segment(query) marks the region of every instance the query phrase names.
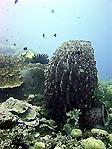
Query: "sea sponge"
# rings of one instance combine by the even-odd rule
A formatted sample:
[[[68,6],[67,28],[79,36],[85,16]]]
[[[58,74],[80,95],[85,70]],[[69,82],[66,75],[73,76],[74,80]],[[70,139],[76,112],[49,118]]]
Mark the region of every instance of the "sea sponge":
[[[81,110],[81,112],[91,107],[92,97],[95,87],[96,89],[97,83],[97,75],[96,62],[94,58],[94,51],[91,45],[90,41],[77,40],[73,41],[72,40],[65,42],[58,48],[57,49],[51,58],[45,70],[45,92],[46,106],[48,110],[49,116],[50,114],[52,118],[56,120],[62,120],[64,117],[66,112],[67,112],[74,109],[72,108],[76,108]]]

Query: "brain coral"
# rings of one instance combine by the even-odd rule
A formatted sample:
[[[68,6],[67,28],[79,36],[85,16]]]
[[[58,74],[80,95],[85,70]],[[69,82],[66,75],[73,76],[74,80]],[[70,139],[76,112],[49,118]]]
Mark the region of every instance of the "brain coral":
[[[94,51],[91,45],[91,41],[76,40],[74,41],[69,41],[65,42],[58,48],[57,49],[50,60],[45,70],[45,90],[46,106],[48,110],[49,115],[50,115],[56,120],[62,120],[64,117],[66,112],[70,111],[74,108],[80,109],[82,112],[90,107],[91,107],[92,98],[92,94],[97,85],[97,74],[96,63],[94,57]]]

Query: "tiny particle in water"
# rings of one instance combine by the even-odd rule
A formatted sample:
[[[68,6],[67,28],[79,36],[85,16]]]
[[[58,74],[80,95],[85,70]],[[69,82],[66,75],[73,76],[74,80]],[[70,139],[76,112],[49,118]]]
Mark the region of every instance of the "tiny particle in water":
[[[14,43],[13,46],[16,46],[16,43]]]
[[[80,19],[80,17],[77,17],[77,19]]]
[[[15,5],[18,1],[19,0],[15,0],[14,4],[15,2]]]
[[[54,13],[54,9],[51,9],[51,12]]]
[[[8,39],[6,39],[6,42],[8,42]]]
[[[26,47],[24,47],[23,50],[28,50],[28,48]]]
[[[55,33],[54,36],[55,37],[58,35]]]

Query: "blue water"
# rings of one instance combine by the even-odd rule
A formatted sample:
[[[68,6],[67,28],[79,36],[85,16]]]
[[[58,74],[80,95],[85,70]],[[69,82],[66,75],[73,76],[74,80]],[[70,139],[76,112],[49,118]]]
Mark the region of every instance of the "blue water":
[[[112,78],[112,14],[112,0],[19,0],[15,5],[13,0],[0,0],[0,18],[1,22],[0,29],[0,46],[9,46],[18,50],[22,49],[25,46],[34,51],[47,54],[51,57],[56,48],[60,46],[63,41],[70,40],[81,39],[86,40],[90,40],[95,51],[95,58],[97,62],[98,74],[100,78]],[[16,42],[16,46],[12,45]],[[57,36],[54,37],[55,32]],[[46,36],[43,38],[43,34]]]

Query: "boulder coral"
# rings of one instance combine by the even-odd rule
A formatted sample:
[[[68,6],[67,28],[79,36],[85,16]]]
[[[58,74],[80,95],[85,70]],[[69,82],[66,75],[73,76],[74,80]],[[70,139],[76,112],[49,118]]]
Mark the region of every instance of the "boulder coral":
[[[73,110],[73,108],[80,109],[81,111],[82,112],[90,108],[93,98],[92,100],[92,95],[94,91],[94,90],[97,86],[97,73],[96,62],[94,58],[94,51],[91,45],[90,41],[77,40],[73,41],[71,40],[66,42],[65,42],[58,48],[57,49],[50,60],[45,70],[45,92],[46,106],[48,110],[49,116],[50,114],[52,118],[56,120],[60,120],[64,119],[65,113],[71,110]]]
[[[105,145],[101,140],[93,138],[94,137],[92,137],[82,140],[82,144],[81,142],[83,149],[106,149],[106,146]]]

